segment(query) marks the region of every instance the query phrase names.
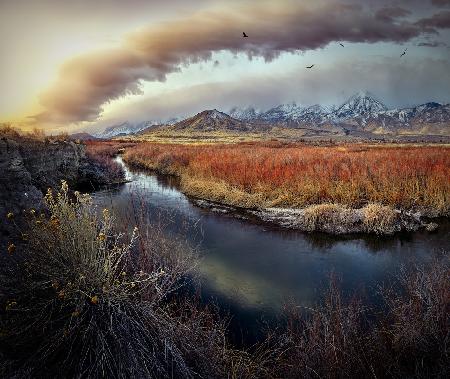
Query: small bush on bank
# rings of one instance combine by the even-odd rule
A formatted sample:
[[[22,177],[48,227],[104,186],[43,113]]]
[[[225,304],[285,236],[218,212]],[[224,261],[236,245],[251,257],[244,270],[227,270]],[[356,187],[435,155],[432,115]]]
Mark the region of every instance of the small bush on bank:
[[[398,214],[392,207],[386,206],[380,204],[372,203],[363,208],[363,218],[365,227],[368,231],[377,233],[382,234],[391,234],[395,231],[394,226],[398,218]]]

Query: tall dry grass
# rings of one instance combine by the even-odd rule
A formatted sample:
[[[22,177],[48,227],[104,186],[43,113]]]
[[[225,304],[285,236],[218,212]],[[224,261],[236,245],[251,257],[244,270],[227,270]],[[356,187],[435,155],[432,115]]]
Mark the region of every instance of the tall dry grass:
[[[359,144],[327,147],[272,143],[246,143],[231,145],[215,145],[203,146],[142,143],[126,150],[124,158],[127,162],[147,168],[181,176],[183,189],[191,195],[241,206],[303,207],[311,204],[336,203],[358,208],[368,203],[375,203],[398,208],[409,209],[421,207],[435,214],[446,215],[450,210],[450,148],[441,146],[374,146]]]
[[[339,288],[339,282],[335,277],[331,277],[329,289],[322,303],[305,313],[303,309],[295,306],[288,306],[286,312],[287,320],[285,331],[280,333],[274,344],[281,353],[272,373],[273,377],[296,378],[447,378],[450,373],[450,302],[449,261],[447,255],[424,266],[417,266],[402,270],[396,280],[381,289],[381,308],[377,310],[366,305],[362,298],[355,297],[346,302]]]

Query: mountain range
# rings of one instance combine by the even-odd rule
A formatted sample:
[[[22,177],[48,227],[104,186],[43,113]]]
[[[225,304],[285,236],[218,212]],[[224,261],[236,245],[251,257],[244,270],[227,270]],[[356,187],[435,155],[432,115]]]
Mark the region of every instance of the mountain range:
[[[340,106],[328,108],[317,104],[305,107],[293,103],[282,104],[265,111],[252,107],[243,108],[235,107],[230,110],[228,114],[217,110],[207,110],[180,121],[173,119],[165,121],[149,121],[133,124],[127,122],[109,127],[104,132],[94,135],[100,138],[109,138],[116,136],[139,133],[143,134],[157,130],[165,129],[177,131],[189,131],[208,132],[212,131],[255,132],[269,129],[275,126],[279,127],[300,129],[302,128],[320,131],[331,130],[335,133],[350,134],[358,132],[365,132],[375,134],[407,134],[430,135],[450,135],[450,104],[442,104],[434,102],[430,102],[413,107],[390,109],[373,95],[366,91],[361,91],[352,96]]]

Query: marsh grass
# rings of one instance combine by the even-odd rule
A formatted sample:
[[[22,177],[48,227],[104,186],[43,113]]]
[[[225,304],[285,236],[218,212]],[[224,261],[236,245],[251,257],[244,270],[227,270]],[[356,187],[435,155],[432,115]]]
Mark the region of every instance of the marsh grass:
[[[450,172],[449,148],[444,146],[421,146],[350,144],[339,146],[315,146],[274,142],[247,143],[206,145],[193,145],[140,143],[125,152],[124,159],[127,163],[181,177],[182,190],[190,195],[200,197],[207,195],[207,199],[245,207],[290,207],[297,208],[326,203],[340,204],[354,208],[360,208],[372,202],[393,208],[418,209],[436,215],[447,215],[450,210],[450,185],[448,179]],[[376,222],[386,222],[377,218]]]

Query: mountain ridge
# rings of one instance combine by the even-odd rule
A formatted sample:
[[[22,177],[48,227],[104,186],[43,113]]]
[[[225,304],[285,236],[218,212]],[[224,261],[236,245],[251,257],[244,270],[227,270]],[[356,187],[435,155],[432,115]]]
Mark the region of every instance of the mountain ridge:
[[[345,135],[356,131],[380,134],[425,134],[450,135],[450,104],[444,104],[432,101],[414,106],[389,109],[379,98],[367,91],[360,91],[350,97],[340,105],[328,108],[318,104],[307,106],[301,106],[294,102],[278,105],[264,111],[252,106],[242,108],[235,106],[226,113],[215,109],[205,110],[182,120],[172,119],[165,121],[146,121],[135,124],[126,122],[108,127],[102,132],[93,135],[99,138],[110,138],[123,135],[137,134],[141,135],[150,133],[154,130],[164,130],[200,132],[222,131],[239,132],[251,131],[255,132],[266,131],[272,127],[277,127],[315,130],[319,132],[329,130],[340,130]]]

